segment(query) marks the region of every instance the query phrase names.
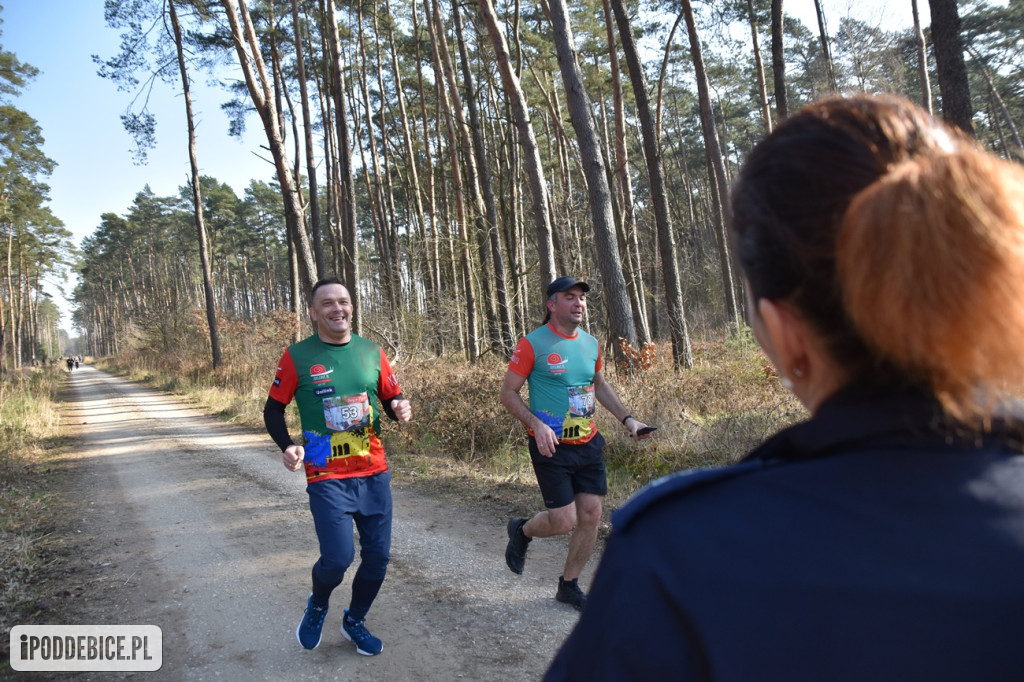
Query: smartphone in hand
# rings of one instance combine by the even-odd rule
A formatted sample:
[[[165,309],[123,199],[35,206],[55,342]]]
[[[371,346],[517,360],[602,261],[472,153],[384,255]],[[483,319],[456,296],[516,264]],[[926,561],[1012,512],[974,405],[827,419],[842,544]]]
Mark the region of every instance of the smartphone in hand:
[[[648,434],[658,429],[658,426],[646,426],[636,431],[636,435],[639,436]]]

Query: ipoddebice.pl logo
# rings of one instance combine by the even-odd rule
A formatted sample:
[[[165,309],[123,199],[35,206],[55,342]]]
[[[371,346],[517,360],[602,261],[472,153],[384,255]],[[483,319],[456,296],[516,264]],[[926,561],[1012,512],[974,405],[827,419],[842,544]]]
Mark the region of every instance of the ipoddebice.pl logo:
[[[13,671],[158,671],[162,664],[162,630],[156,625],[17,625],[10,630],[10,664]]]

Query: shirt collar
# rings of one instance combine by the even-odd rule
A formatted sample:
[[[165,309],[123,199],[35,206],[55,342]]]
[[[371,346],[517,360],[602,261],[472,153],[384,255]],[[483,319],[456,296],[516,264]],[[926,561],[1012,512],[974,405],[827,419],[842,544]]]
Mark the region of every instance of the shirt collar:
[[[1024,451],[1024,406],[1018,401],[1008,402],[993,419],[989,431],[982,433],[952,421],[945,416],[937,398],[923,391],[912,389],[899,390],[866,382],[854,382],[842,388],[824,402],[812,418],[781,431],[748,455],[745,459],[769,461],[795,461],[820,457],[843,451],[884,447],[937,447],[972,450],[1000,440],[1015,451]]]

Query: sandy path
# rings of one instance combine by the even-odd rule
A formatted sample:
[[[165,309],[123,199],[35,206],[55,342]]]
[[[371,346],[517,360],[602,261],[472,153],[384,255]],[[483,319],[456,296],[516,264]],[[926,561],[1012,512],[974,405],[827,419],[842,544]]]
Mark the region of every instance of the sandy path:
[[[65,417],[72,449],[67,465],[78,509],[69,521],[82,571],[74,598],[76,623],[153,624],[163,628],[163,669],[147,678],[202,680],[536,680],[577,619],[576,612],[552,598],[565,553],[564,538],[533,542],[525,576],[515,576],[504,566],[504,511],[482,512],[478,504],[459,508],[396,486],[392,559],[387,580],[367,622],[386,645],[380,657],[362,657],[338,632],[353,569],[335,594],[320,648],[305,652],[295,641],[294,630],[305,604],[316,543],[301,474],[286,472],[269,437],[227,425],[158,392],[84,366],[69,377]]]

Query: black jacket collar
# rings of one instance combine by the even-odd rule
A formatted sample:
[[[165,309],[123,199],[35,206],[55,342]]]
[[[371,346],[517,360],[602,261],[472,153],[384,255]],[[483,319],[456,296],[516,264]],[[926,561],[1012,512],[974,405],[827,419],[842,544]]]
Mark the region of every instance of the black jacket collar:
[[[971,429],[948,419],[934,396],[918,390],[896,390],[867,382],[854,382],[838,391],[827,399],[812,418],[781,431],[747,456],[744,460],[781,461],[795,461],[826,456],[840,452],[888,447],[903,448],[952,448],[966,451],[994,445],[1000,449],[1024,453],[1024,404],[1014,400],[1005,404],[986,431]]]

